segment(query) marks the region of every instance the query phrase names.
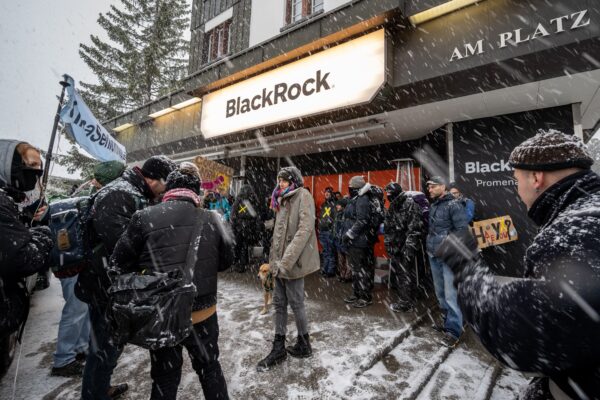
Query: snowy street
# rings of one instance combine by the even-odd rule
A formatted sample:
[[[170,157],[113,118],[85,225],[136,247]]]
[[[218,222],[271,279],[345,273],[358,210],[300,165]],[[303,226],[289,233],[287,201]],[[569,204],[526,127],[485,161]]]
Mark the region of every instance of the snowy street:
[[[386,292],[382,285],[375,285],[374,305],[358,311],[346,306],[340,299],[351,290],[349,285],[322,278],[317,274],[310,275],[306,282],[307,306],[314,355],[305,360],[290,358],[281,365],[265,373],[256,373],[256,363],[269,352],[273,335],[272,314],[261,316],[262,296],[257,278],[249,272],[242,274],[226,272],[220,275],[218,313],[219,317],[221,362],[227,380],[230,398],[238,399],[510,399],[527,382],[519,373],[503,368],[486,353],[468,331],[458,347],[452,350],[441,346],[436,342],[437,335],[430,327],[432,321],[425,307],[412,314],[395,314],[388,310]],[[78,399],[82,380],[49,376],[55,347],[57,327],[63,302],[58,279],[53,278],[49,289],[35,293],[19,360],[15,359],[11,368],[0,384],[0,399]],[[113,383],[128,382],[130,389],[124,399],[148,399],[150,391],[149,357],[146,350],[133,346],[127,346],[113,375]],[[187,357],[179,390],[179,399],[202,398],[202,389]],[[295,338],[295,325],[290,311],[287,340],[290,344]],[[437,316],[433,308],[430,315]]]

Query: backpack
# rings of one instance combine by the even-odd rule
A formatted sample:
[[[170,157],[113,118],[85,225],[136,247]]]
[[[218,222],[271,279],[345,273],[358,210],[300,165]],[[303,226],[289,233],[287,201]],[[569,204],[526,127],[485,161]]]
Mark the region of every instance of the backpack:
[[[90,263],[93,252],[88,227],[93,200],[90,196],[63,199],[49,204],[49,224],[55,244],[51,251],[50,258],[50,266],[56,278],[68,278],[76,275]]]
[[[429,222],[429,213],[430,205],[425,194],[421,192],[417,191],[405,191],[406,195],[412,198],[417,205],[421,208],[422,213],[422,217],[425,228],[425,232],[429,231],[428,230]]]
[[[369,214],[369,227],[371,239],[377,240],[378,235],[383,231],[382,225],[384,221],[385,210],[384,201],[384,193],[382,188],[372,184],[367,194],[369,198],[370,209]]]

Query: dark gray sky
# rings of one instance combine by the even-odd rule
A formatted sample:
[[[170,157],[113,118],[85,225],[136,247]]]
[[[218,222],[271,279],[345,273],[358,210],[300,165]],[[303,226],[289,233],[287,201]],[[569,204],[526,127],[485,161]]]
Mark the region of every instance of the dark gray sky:
[[[0,81],[0,137],[27,141],[40,148],[47,149],[61,87],[58,83],[63,73],[68,73],[77,81],[94,81],[94,76],[77,54],[80,41],[89,43],[89,34],[95,34],[104,37],[103,31],[96,22],[99,13],[108,11],[110,4],[117,1],[68,0],[21,0],[0,2],[0,52],[1,56]],[[61,167],[56,166],[50,172],[54,175],[69,176]],[[68,148],[65,140],[61,139],[59,152],[63,152]]]

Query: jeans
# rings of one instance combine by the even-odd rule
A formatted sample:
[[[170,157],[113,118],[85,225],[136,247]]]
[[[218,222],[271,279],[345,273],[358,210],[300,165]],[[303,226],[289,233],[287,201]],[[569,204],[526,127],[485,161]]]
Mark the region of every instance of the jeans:
[[[69,278],[60,279],[63,296],[65,303],[62,310],[61,318],[59,323],[56,352],[54,354],[54,368],[60,368],[74,361],[77,353],[87,353],[90,336],[90,326],[88,305],[77,298],[74,294],[74,287],[77,280],[77,275]]]
[[[112,373],[117,364],[117,361],[123,350],[122,346],[115,346],[110,342],[111,328],[105,316],[105,306],[94,304],[89,304],[90,319],[92,331],[91,332],[89,352],[84,369],[82,383],[82,400],[110,400],[108,393]]]
[[[363,248],[349,247],[347,255],[348,263],[352,271],[353,287],[353,295],[360,299],[367,301],[372,301],[372,293],[374,285],[374,263],[373,248]]]
[[[319,240],[323,248],[322,254],[323,260],[322,271],[323,273],[331,276],[335,275],[336,271],[336,255],[333,240],[333,234],[329,231],[325,231],[323,232],[319,232]]]
[[[276,278],[273,299],[273,305],[275,309],[275,334],[286,336],[288,311],[287,310],[288,302],[293,311],[296,323],[298,336],[304,335],[308,333],[308,325],[304,301],[304,278],[294,279],[286,279]]]
[[[180,381],[183,361],[181,348],[185,347],[190,357],[192,365],[198,376],[202,387],[205,400],[215,399],[224,400],[228,399],[227,385],[218,359],[219,355],[218,339],[219,333],[218,319],[216,313],[204,321],[194,324],[192,333],[178,345],[150,351],[152,387],[151,400],[162,400],[175,399]]]
[[[443,313],[445,314],[444,322],[444,326],[447,331],[457,338],[461,336],[463,323],[462,313],[457,302],[457,291],[454,285],[454,275],[450,268],[438,258],[429,255],[434,287],[436,296]]]

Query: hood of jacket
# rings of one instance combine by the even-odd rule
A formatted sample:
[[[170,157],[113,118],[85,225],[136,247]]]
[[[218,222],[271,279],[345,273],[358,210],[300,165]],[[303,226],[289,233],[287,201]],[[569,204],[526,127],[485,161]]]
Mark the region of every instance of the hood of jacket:
[[[358,195],[359,196],[365,195],[367,193],[371,190],[371,184],[369,183],[367,183],[359,190]]]
[[[11,186],[11,177],[13,156],[15,149],[17,145],[24,142],[18,140],[0,139],[0,187],[4,187]]]

